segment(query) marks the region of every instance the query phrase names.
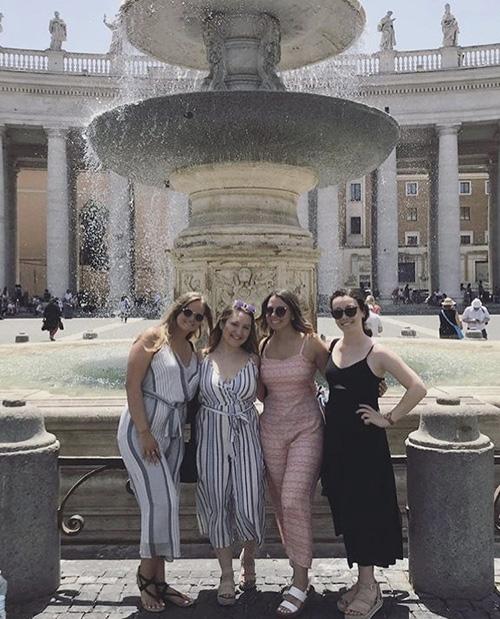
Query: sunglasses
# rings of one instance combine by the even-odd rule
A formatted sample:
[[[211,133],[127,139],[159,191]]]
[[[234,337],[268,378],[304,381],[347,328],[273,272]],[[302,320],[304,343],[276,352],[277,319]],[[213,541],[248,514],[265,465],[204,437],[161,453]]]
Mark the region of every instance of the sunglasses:
[[[348,306],[344,308],[336,308],[331,311],[333,318],[337,320],[341,319],[344,314],[344,312],[347,317],[354,317],[356,314],[358,310],[358,306]]]
[[[276,306],[278,307],[267,306],[266,309],[266,314],[269,318],[273,315],[274,315],[279,318],[283,318],[286,314],[288,310],[288,307],[284,306]]]
[[[238,299],[233,302],[233,307],[234,309],[238,309],[251,314],[255,314],[256,308],[254,305],[245,303],[244,301]]]
[[[186,307],[185,307],[181,310],[182,312],[186,318],[191,318],[194,314],[194,317],[196,321],[201,323],[204,319],[204,314],[196,313],[193,312],[190,308]]]

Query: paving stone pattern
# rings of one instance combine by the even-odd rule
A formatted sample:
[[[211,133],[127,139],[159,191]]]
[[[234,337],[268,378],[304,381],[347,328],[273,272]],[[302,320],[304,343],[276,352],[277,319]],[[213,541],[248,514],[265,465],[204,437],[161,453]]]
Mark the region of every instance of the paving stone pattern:
[[[62,580],[58,593],[51,598],[22,608],[9,609],[8,619],[134,619],[151,618],[153,614],[138,610],[139,598],[135,582],[136,560],[99,560],[62,560]],[[156,616],[174,619],[262,619],[275,617],[274,612],[280,600],[280,590],[288,584],[291,571],[287,561],[282,559],[258,559],[257,564],[257,590],[240,594],[235,606],[222,608],[215,602],[219,573],[216,561],[212,559],[196,560],[179,560],[167,566],[169,583],[198,600],[193,607],[182,609],[169,605],[166,610]],[[431,619],[437,617],[452,619],[500,619],[500,595],[498,591],[483,601],[445,600],[416,595],[412,590],[408,578],[406,559],[390,569],[378,570],[376,575],[384,596],[384,605],[374,619]],[[348,569],[344,559],[316,559],[313,564],[312,577],[314,592],[310,594],[305,610],[300,616],[304,619],[340,619],[344,616],[335,608],[340,589],[351,584],[354,572]],[[495,563],[497,589],[500,585],[500,558]]]

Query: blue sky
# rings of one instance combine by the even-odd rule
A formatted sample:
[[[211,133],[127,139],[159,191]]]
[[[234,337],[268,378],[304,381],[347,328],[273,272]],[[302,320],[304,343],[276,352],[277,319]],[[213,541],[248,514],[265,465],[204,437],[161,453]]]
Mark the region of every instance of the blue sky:
[[[57,9],[67,23],[69,36],[65,48],[71,51],[104,53],[109,47],[110,33],[102,23],[103,12],[111,17],[120,7],[120,0],[0,0],[0,10],[3,14],[3,31],[0,35],[0,46],[9,47],[44,49],[48,47],[50,37],[47,31],[48,22]],[[358,47],[362,51],[374,51],[378,48],[379,34],[376,29],[379,19],[389,10],[393,10],[396,21],[397,50],[438,48],[441,41],[440,21],[445,3],[437,0],[361,0],[367,14],[367,28]],[[451,0],[452,11],[459,21],[461,31],[460,40],[461,45],[474,45],[500,42],[500,0]]]

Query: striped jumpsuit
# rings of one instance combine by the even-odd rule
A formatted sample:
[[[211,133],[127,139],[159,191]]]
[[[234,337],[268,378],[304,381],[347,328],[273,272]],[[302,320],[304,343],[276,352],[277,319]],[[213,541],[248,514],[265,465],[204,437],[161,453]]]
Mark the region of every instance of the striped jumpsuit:
[[[140,558],[164,557],[168,562],[180,556],[179,500],[180,480],[179,472],[184,453],[184,443],[182,430],[186,417],[186,402],[194,397],[199,383],[199,363],[197,355],[193,352],[190,363],[186,368],[169,346],[165,344],[153,357],[142,384],[144,404],[150,429],[158,443],[160,451],[160,463],[152,463],[146,460],[143,455],[138,433],[127,407],[123,412],[120,420],[117,437],[119,449],[131,481],[141,511],[141,529]]]
[[[264,347],[261,362],[261,378],[267,390],[263,413],[260,420],[261,438],[269,488],[279,530],[287,555],[293,564],[307,568],[311,566],[313,550],[312,521],[312,502],[321,466],[323,442],[323,420],[316,397],[314,378],[316,366],[302,354],[308,336],[304,336],[300,351],[295,355],[283,360],[268,358]]]
[[[260,440],[258,415],[254,405],[257,387],[258,369],[250,357],[244,367],[229,381],[223,380],[208,356],[201,365],[200,380],[200,408],[197,418],[197,459],[198,481],[196,502],[199,526],[202,534],[208,536],[213,548],[226,548],[236,541],[255,541],[261,545],[264,532],[265,513],[263,460]]]

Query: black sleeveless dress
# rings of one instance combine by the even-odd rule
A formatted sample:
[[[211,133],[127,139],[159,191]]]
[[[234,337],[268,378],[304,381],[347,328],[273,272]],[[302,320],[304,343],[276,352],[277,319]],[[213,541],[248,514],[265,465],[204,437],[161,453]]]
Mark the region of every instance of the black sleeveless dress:
[[[381,379],[373,374],[367,363],[368,355],[362,360],[345,368],[338,368],[330,356],[326,369],[326,376],[331,393],[326,408],[326,421],[322,476],[323,495],[329,499],[336,535],[343,534],[347,558],[350,567],[355,563],[362,566],[374,566],[387,567],[403,557],[401,518],[397,501],[395,481],[385,429],[370,425],[365,425],[356,411],[362,402],[378,410],[378,390]]]

